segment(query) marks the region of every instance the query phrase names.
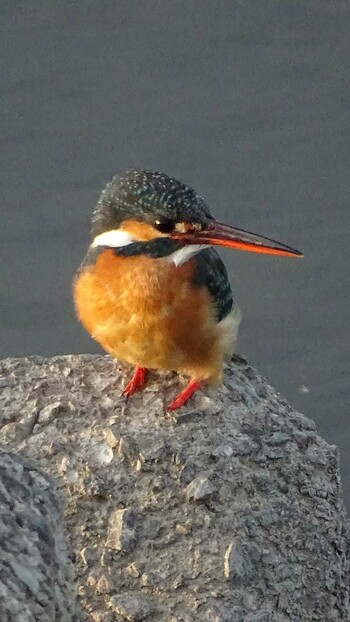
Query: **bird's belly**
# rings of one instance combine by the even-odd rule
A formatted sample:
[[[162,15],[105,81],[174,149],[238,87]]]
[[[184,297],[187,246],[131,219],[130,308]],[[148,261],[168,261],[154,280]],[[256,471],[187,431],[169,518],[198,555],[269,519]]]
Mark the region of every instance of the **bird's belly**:
[[[197,377],[218,379],[221,374],[223,352],[221,332],[215,317],[212,301],[206,288],[194,286],[191,280],[192,268],[189,261],[177,268],[169,262],[140,257],[118,257],[109,249],[101,255],[94,266],[81,272],[74,285],[75,301],[79,318],[92,337],[98,341],[104,349],[117,358],[126,362],[148,368],[179,371]]]

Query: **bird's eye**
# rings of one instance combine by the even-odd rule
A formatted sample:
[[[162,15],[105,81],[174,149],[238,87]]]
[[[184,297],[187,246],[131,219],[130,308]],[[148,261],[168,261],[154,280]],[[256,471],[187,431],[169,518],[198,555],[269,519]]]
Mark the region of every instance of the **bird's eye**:
[[[159,232],[164,233],[169,233],[174,230],[175,224],[173,221],[169,219],[163,218],[164,219],[159,219],[154,221],[154,226]]]

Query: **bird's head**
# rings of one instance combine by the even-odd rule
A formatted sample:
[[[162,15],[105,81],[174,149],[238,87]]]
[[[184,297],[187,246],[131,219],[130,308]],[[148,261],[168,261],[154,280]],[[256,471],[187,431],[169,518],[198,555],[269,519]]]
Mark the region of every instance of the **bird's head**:
[[[117,253],[123,255],[143,254],[152,257],[165,257],[177,253],[181,263],[204,247],[210,245],[217,245],[259,253],[289,256],[302,256],[301,252],[273,240],[220,223],[212,216],[205,200],[190,187],[162,173],[151,171],[139,171],[131,170],[119,177],[113,178],[103,191],[93,215],[92,226],[93,247],[103,246],[115,248]]]

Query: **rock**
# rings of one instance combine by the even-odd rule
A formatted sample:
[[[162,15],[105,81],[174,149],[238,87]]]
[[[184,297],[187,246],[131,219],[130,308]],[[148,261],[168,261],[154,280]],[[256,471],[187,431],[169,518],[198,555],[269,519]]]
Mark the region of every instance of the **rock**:
[[[0,447],[0,621],[5,622],[72,622],[77,619],[75,615],[75,602],[73,582],[73,568],[69,556],[66,535],[63,528],[63,503],[52,480],[25,459]]]
[[[234,580],[237,584],[244,585],[248,584],[258,573],[258,565],[260,561],[261,555],[257,546],[248,541],[239,541],[229,544],[224,557],[224,574],[227,579]]]
[[[213,493],[215,489],[213,485],[207,477],[197,477],[189,483],[186,489],[186,492],[188,499],[199,500],[208,497]]]
[[[121,510],[116,510],[110,514],[107,534],[106,547],[109,548],[124,552],[129,552],[136,546],[136,520],[135,513],[128,509]]]
[[[76,587],[81,609],[78,622],[143,621],[182,622],[348,622],[348,530],[342,498],[337,449],[319,438],[312,422],[292,409],[252,367],[233,361],[226,369],[223,386],[199,392],[174,417],[164,416],[164,401],[168,404],[184,383],[175,374],[150,374],[146,390],[125,401],[119,395],[131,372],[107,356],[88,356],[12,359],[0,362],[0,440],[55,478],[66,503],[66,526],[75,554]],[[55,504],[45,503],[41,509],[57,530],[52,551],[61,537]],[[59,574],[45,577],[48,586],[55,578],[57,583],[51,597],[60,601],[64,590]],[[24,606],[34,606],[22,588],[18,589]],[[32,589],[36,589],[36,567],[27,578]],[[72,619],[70,594],[66,594],[67,621]],[[12,524],[14,539],[18,538],[17,524]],[[34,495],[28,497],[29,509],[36,500]],[[49,606],[43,590],[43,606]]]
[[[154,613],[155,609],[149,599],[141,595],[137,595],[133,593],[128,595],[116,595],[111,598],[109,602],[111,608],[124,619],[130,622],[138,622],[144,620]]]

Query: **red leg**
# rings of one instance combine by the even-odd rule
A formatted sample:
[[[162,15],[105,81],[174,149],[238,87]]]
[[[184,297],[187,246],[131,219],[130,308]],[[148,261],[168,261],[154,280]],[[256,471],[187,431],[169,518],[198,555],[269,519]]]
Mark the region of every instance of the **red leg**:
[[[147,369],[136,365],[133,376],[129,382],[122,391],[122,395],[128,397],[134,394],[137,390],[141,390],[144,386],[147,370]]]
[[[186,388],[182,391],[179,394],[171,403],[167,408],[167,411],[172,411],[177,409],[184,405],[188,400],[200,387],[200,383],[199,381],[191,379]]]

